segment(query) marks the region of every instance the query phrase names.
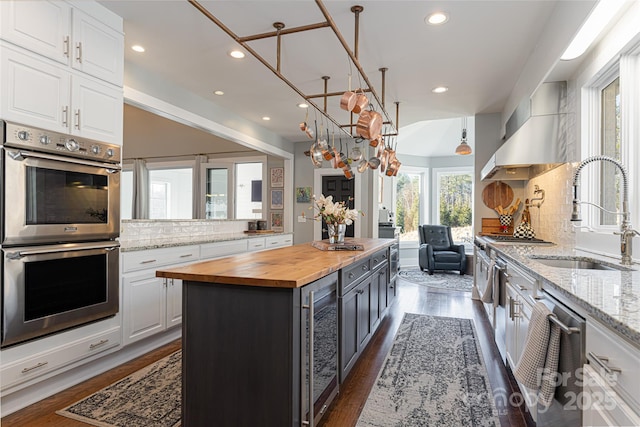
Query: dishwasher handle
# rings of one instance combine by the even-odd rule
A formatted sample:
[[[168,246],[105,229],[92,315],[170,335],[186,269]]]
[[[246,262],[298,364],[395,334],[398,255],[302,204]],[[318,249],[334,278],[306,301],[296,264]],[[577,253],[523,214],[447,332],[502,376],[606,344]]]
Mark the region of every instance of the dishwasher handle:
[[[558,319],[558,317],[554,314],[549,314],[548,317],[549,321],[555,324],[564,332],[569,335],[574,333],[578,334],[581,333],[581,328],[568,326]],[[530,295],[527,295],[527,297],[534,306],[538,301]]]

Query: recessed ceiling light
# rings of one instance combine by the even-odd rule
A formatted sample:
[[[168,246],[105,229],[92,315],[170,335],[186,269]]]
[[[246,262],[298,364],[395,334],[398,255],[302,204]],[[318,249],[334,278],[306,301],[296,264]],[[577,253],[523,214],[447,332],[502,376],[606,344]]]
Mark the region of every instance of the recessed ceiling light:
[[[443,93],[448,91],[449,90],[448,87],[443,86],[439,86],[432,89],[433,94],[434,93]]]
[[[145,48],[143,46],[139,45],[134,45],[130,48],[133,50],[140,53],[145,52]]]
[[[215,90],[217,91],[212,92],[216,95],[220,96],[224,95],[224,92],[220,90]]]
[[[443,12],[436,12],[429,15],[425,18],[425,23],[427,23],[433,25],[439,25],[444,23],[448,21],[449,18],[447,14]]]
[[[245,56],[245,55],[242,51],[236,50],[232,50],[234,51],[229,52],[229,55],[234,58],[239,59],[244,58]]]
[[[304,103],[300,103],[296,105],[300,108],[308,108],[309,106],[308,104]]]
[[[268,116],[264,116],[263,115],[262,120],[267,121],[271,120],[272,119]]]

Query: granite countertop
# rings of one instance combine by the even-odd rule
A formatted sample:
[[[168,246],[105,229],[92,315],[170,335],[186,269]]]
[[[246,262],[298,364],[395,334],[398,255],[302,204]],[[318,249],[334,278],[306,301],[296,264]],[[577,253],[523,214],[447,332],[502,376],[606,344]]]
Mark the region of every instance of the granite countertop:
[[[290,233],[277,233],[263,233],[259,234],[247,233],[243,233],[225,234],[213,236],[203,236],[200,238],[189,237],[183,238],[171,238],[164,240],[149,241],[144,239],[132,240],[120,240],[120,252],[129,252],[153,249],[165,248],[194,245],[221,242],[228,241],[276,236],[284,234],[292,234]]]
[[[308,243],[258,252],[234,255],[223,258],[191,264],[185,266],[156,270],[156,276],[199,282],[278,288],[297,288],[303,286],[354,263],[390,246],[395,243],[395,239],[350,238],[347,242],[364,246],[364,250],[348,251],[336,251],[320,250]]]
[[[621,267],[619,259],[600,255],[567,246],[555,245],[551,246],[533,245],[516,245],[505,243],[489,243],[488,245],[510,261],[523,268],[540,282],[542,289],[550,294],[572,302],[622,336],[640,349],[640,264],[636,263],[629,267],[630,271],[580,269],[552,267],[537,261],[534,257],[541,256],[557,259],[569,257],[577,257],[593,259],[612,265]]]

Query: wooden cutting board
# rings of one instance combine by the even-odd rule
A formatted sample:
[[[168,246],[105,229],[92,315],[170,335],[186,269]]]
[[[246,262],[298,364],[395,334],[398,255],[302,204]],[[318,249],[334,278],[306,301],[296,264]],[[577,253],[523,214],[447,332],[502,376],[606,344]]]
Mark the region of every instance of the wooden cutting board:
[[[481,218],[481,234],[484,235],[502,234],[513,235],[513,221],[508,228],[506,234],[502,231],[499,218]]]
[[[491,209],[495,209],[498,205],[506,208],[512,204],[514,194],[512,189],[508,184],[498,181],[489,184],[482,190],[482,199],[485,205]]]

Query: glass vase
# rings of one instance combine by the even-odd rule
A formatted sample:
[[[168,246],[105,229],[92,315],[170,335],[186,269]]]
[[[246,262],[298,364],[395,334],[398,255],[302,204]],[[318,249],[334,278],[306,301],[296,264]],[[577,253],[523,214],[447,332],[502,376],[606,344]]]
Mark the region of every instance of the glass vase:
[[[341,223],[335,224],[327,223],[327,230],[329,237],[329,244],[340,244],[344,243],[344,241],[346,230],[346,224]]]

